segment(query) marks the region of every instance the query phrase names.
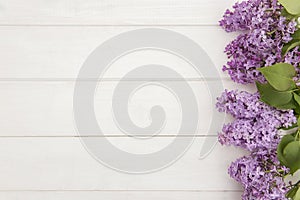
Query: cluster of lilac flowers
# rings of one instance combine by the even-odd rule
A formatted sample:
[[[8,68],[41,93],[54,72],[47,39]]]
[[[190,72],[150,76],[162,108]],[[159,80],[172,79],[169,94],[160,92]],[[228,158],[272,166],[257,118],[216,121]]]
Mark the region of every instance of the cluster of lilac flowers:
[[[242,157],[233,162],[228,170],[230,176],[241,184],[245,188],[242,198],[244,200],[288,200],[285,196],[288,190],[283,177],[289,173],[289,169],[281,165],[277,158],[276,149],[280,141],[281,137],[278,129],[289,127],[298,122],[292,110],[281,110],[271,107],[260,101],[259,93],[250,93],[243,91],[230,91],[226,90],[217,100],[216,106],[219,111],[229,114],[235,119],[231,122],[224,125],[221,133],[219,133],[219,142],[223,145],[230,145],[243,148],[249,151],[249,155]],[[256,69],[266,66],[270,66],[276,63],[283,62],[294,65],[298,75],[294,79],[300,81],[300,50],[298,46],[285,54],[282,54],[283,47],[293,39],[292,36],[297,30],[297,23],[293,20],[284,17],[282,14],[283,7],[278,3],[278,0],[249,0],[236,3],[233,7],[233,11],[227,10],[219,24],[228,32],[232,32],[241,31],[240,35],[226,46],[225,51],[229,60],[222,70],[227,72],[233,81],[243,84],[253,83],[257,81],[264,82],[266,78]]]
[[[282,166],[281,167],[277,159],[275,150],[262,149],[261,151],[251,153],[250,155],[240,158],[234,162],[232,164],[228,170],[229,174],[237,181],[242,184],[245,189],[242,198],[246,200],[255,200],[281,200],[286,199],[285,195],[288,189],[284,182],[282,177],[287,174],[290,170]]]
[[[283,45],[292,40],[291,34],[295,33],[297,24],[294,20],[290,21],[281,15],[282,6],[278,4],[277,0],[249,0],[237,3],[233,6],[234,10],[233,11],[227,10],[224,15],[223,19],[219,23],[227,32],[242,31],[244,32],[226,46],[225,52],[229,59],[226,66],[223,67],[223,71],[227,71],[233,81],[244,84],[253,83],[256,81],[264,81],[264,77],[256,69],[265,66],[269,66],[276,63],[285,61],[296,65],[300,63],[300,57],[294,55],[299,53],[297,50],[285,56],[281,54]]]
[[[297,47],[287,53],[284,57],[284,60],[282,60],[286,63],[292,64],[292,65],[296,66],[296,70],[299,71],[299,68],[298,67],[300,63],[300,54],[299,47]]]
[[[231,91],[225,90],[222,95],[218,98],[216,106],[219,111],[230,114],[234,119],[234,121],[223,126],[222,133],[219,133],[219,142],[224,145],[231,145],[243,148],[250,151],[250,155],[240,158],[231,164],[229,171],[230,176],[240,183],[244,188],[243,200],[255,199],[256,200],[283,200],[287,190],[283,178],[284,175],[288,173],[288,169],[283,166],[281,166],[276,156],[276,149],[280,139],[278,128],[285,127],[289,127],[297,121],[292,110],[278,110],[265,104],[259,100],[259,93],[252,94],[245,91]]]
[[[254,151],[260,148],[276,149],[280,139],[277,129],[283,127],[287,128],[297,121],[292,110],[278,110],[267,105],[259,100],[259,94],[257,93],[252,94],[244,91],[239,92],[237,91],[230,91],[226,90],[217,100],[217,108],[220,112],[224,112],[232,115],[236,119],[232,122],[224,125],[222,131],[219,135],[219,142],[224,145],[232,145],[246,149],[250,151]]]

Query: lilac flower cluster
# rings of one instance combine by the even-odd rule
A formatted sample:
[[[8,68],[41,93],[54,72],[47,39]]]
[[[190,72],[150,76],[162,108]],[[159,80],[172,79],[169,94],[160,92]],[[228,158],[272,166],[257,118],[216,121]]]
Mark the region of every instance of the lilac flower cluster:
[[[296,66],[296,71],[299,72],[299,68],[297,66],[299,66],[300,64],[300,52],[299,47],[295,47],[295,48],[287,53],[284,58],[284,62],[291,64],[295,66]]]
[[[287,200],[285,195],[288,190],[283,180],[283,176],[287,174],[289,170],[285,167],[280,165],[279,161],[277,159],[275,150],[271,150],[263,149],[258,152],[254,152],[247,156],[240,158],[231,164],[230,168],[228,170],[229,174],[237,181],[242,184],[245,190],[244,191],[242,198],[246,200],[282,200]]]
[[[217,100],[216,106],[218,110],[229,114],[234,118],[233,122],[224,125],[222,131],[219,135],[219,142],[224,145],[231,145],[244,148],[250,151],[250,155],[240,158],[231,164],[229,171],[230,176],[240,183],[244,188],[243,200],[286,200],[285,195],[287,189],[283,180],[283,176],[288,173],[288,169],[280,165],[276,155],[276,148],[280,140],[278,132],[278,128],[283,127],[288,127],[297,121],[292,110],[278,110],[265,104],[259,100],[259,93],[254,94],[244,91],[230,91],[226,90]]]
[[[222,131],[219,135],[219,141],[221,144],[238,146],[250,151],[254,151],[260,148],[276,149],[280,138],[279,138],[277,129],[281,127],[288,127],[297,122],[292,110],[287,110],[285,111],[276,109],[267,105],[259,100],[259,94],[257,93],[252,94],[244,91],[239,92],[237,91],[231,91],[225,90],[221,96],[217,100],[217,109],[221,112],[225,112],[232,115],[235,119],[233,122],[224,125]]]
[[[280,138],[278,129],[284,127],[289,127],[297,121],[292,110],[278,110],[265,104],[259,100],[259,93],[252,94],[244,91],[230,91],[226,90],[217,100],[217,109],[221,112],[229,113],[234,119],[232,122],[224,125],[222,131],[219,135],[219,142],[224,145],[233,145],[250,151],[250,154],[238,159],[232,163],[228,171],[231,177],[241,183],[245,190],[241,199],[245,200],[288,200],[285,196],[288,190],[284,182],[284,176],[288,174],[289,169],[281,165],[277,158],[276,151]],[[278,2],[278,0],[249,0],[236,3],[233,7],[233,11],[227,10],[219,24],[228,32],[242,31],[240,35],[226,46],[225,51],[229,60],[226,66],[223,66],[223,71],[227,71],[233,81],[243,84],[252,83],[256,81],[264,82],[265,78],[257,69],[261,67],[268,66],[281,62],[288,63],[294,65],[298,75],[294,78],[300,87],[300,68],[296,67],[300,65],[300,48],[296,47],[284,55],[282,53],[283,46],[292,40],[292,35],[297,29],[297,24],[294,20],[288,19],[282,16],[281,12],[283,8]]]
[[[226,47],[225,52],[229,59],[227,66],[223,66],[223,70],[228,72],[233,81],[244,84],[253,83],[256,81],[264,81],[263,77],[257,70],[257,68],[274,64],[285,60],[281,53],[283,45],[287,43],[292,39],[291,35],[295,32],[297,23],[294,20],[290,21],[281,15],[282,6],[278,4],[277,0],[250,0],[237,3],[233,6],[234,10],[233,11],[227,10],[224,15],[223,19],[220,21],[220,25],[228,32],[239,31],[245,32],[239,36],[229,44]],[[291,55],[285,59],[289,60]]]

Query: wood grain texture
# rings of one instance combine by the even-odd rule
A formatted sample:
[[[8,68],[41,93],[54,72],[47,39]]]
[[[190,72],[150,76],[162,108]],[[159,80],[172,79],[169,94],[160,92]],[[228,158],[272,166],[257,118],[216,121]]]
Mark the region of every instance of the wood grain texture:
[[[203,192],[193,191],[195,192],[181,191],[24,191],[11,191],[9,192],[0,192],[0,198],[7,200],[41,200],[39,199],[48,200],[97,200],[101,199],[116,200],[121,200],[119,199],[128,200],[154,199],[157,200],[184,200],[188,198],[190,200],[208,199],[227,200],[239,199],[241,195],[241,192],[229,192],[231,191],[224,192],[220,192],[216,191],[210,192],[209,191]]]
[[[0,100],[0,122],[0,136],[77,136],[73,114],[73,104],[74,82],[56,81],[49,81],[41,82],[29,81],[23,82],[16,81],[12,82],[10,81],[6,82],[2,81],[0,84],[0,92],[2,97]],[[167,123],[160,134],[163,135],[172,135],[176,134],[181,123],[181,106],[173,94],[169,91],[159,86],[151,85],[133,93],[129,100],[128,108],[131,120],[138,126],[143,127],[150,123],[149,118],[150,109],[156,105],[162,106],[167,114],[166,119]],[[118,83],[126,87],[136,83],[133,81],[125,81],[121,82],[115,81],[98,82],[98,88],[95,94],[95,111],[99,125],[105,135],[125,135],[120,130],[114,120],[112,110],[112,101],[115,88]],[[217,134],[218,130],[213,129],[209,129],[211,122],[215,101],[210,94],[214,91],[209,91],[207,84],[213,85],[221,82],[221,80],[213,81],[189,81],[187,82],[193,90],[198,105],[199,113],[199,127],[196,135]],[[224,88],[234,89],[238,86],[229,80],[223,80]],[[249,87],[248,91],[255,91],[254,87]],[[86,133],[89,135],[95,135],[95,133]],[[127,118],[121,112],[122,117]]]
[[[96,0],[54,0],[50,1],[32,0],[25,1],[15,0],[6,1],[2,0],[0,3],[0,24],[5,25],[49,25],[53,24],[66,25],[125,25],[144,24],[148,25],[169,24],[179,25],[177,24],[191,25],[216,24],[223,14],[226,8],[228,8],[236,1],[230,0],[225,1],[215,0],[206,1],[204,0],[187,0],[183,1],[177,0],[105,0],[98,1]]]
[[[94,49],[107,40],[119,34],[132,30],[139,29],[135,27],[63,27],[0,27],[0,49],[1,55],[0,76],[0,80],[63,80],[76,80],[80,69],[85,61]],[[145,64],[158,64],[165,65],[175,70],[186,79],[199,79],[200,75],[194,71],[191,65],[177,56],[155,50],[151,51],[144,50],[129,54],[119,59],[111,65],[102,78],[119,80],[126,73],[138,66]],[[225,33],[225,31],[218,27],[162,27],[157,27],[177,32],[186,36],[202,47],[211,59],[214,66],[198,66],[202,70],[206,70],[206,68],[215,68],[219,73],[212,77],[205,77],[209,78],[228,77],[221,69],[226,62],[226,56],[223,52],[226,45],[229,41],[233,39],[234,34]]]
[[[221,69],[227,59],[223,52],[225,46],[237,35],[225,33],[218,25],[218,21],[222,16],[224,11],[233,4],[235,0],[151,0],[54,0],[50,1],[38,0],[0,0],[0,111],[0,200],[53,200],[106,199],[110,200],[125,199],[191,200],[202,199],[231,200],[240,199],[241,187],[226,174],[229,163],[246,152],[232,148],[216,146],[208,157],[199,161],[199,155],[204,142],[207,138],[216,140],[216,130],[212,134],[208,129],[214,102],[207,88],[207,84],[215,84],[221,80],[226,88],[254,91],[254,87],[243,87],[232,83]],[[135,67],[145,64],[161,64],[169,66],[184,77],[195,93],[200,111],[200,122],[195,141],[183,157],[166,169],[154,173],[139,175],[133,175],[117,172],[101,165],[89,154],[81,143],[81,139],[76,132],[73,117],[73,95],[75,80],[82,65],[93,50],[107,40],[121,33],[146,27],[161,28],[176,31],[193,40],[203,48],[216,66],[201,66],[205,71],[205,67],[215,67],[219,73],[212,77],[204,77],[194,71],[190,65],[179,58],[162,52],[144,51],[130,54],[114,63],[104,76],[101,81],[89,78],[79,81],[88,82],[98,81],[98,88],[95,97],[95,110],[98,122],[102,124],[104,136],[99,139],[107,139],[118,148],[135,153],[143,153],[152,152],[163,147],[176,137],[177,126],[180,122],[180,108],[174,98],[161,89],[156,90],[146,89],[136,94],[129,102],[128,107],[133,121],[138,125],[143,126],[149,122],[149,108],[157,104],[166,108],[168,122],[161,134],[148,140],[138,141],[121,133],[111,118],[111,96],[117,83],[128,84],[141,80],[137,77],[129,80],[121,80],[124,75]],[[93,138],[96,134],[90,133],[88,137]],[[176,78],[168,81],[178,81]]]
[[[199,159],[200,151],[206,138],[196,138],[190,148],[177,162],[166,168],[155,173],[135,175],[131,174],[121,173],[104,166],[95,160],[86,150],[81,143],[79,138],[0,138],[0,159],[2,163],[0,166],[0,190],[195,190],[199,191],[208,190],[216,191],[239,190],[241,189],[234,181],[228,178],[226,169],[231,161],[244,153],[230,148],[217,145],[209,155],[203,159]],[[119,148],[132,153],[148,153],[161,148],[173,138],[162,138],[141,142],[131,138],[110,138],[109,141]]]

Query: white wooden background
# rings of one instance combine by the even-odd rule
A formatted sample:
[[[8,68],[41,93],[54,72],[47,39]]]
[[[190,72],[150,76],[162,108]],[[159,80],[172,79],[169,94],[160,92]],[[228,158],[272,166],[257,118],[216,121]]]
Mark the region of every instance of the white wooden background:
[[[177,162],[166,169],[155,173],[140,175],[123,174],[104,167],[92,158],[81,144],[74,127],[72,112],[72,98],[75,78],[86,57],[99,45],[107,39],[125,31],[146,27],[158,27],[173,30],[186,35],[194,40],[204,48],[222,75],[225,87],[232,88],[241,87],[232,83],[221,71],[221,67],[227,61],[223,51],[226,44],[234,38],[234,34],[226,34],[217,24],[224,11],[233,4],[235,0],[25,0],[0,0],[0,126],[0,200],[85,200],[104,199],[115,200],[120,199],[169,200],[224,199],[231,200],[240,199],[241,189],[227,174],[227,168],[231,161],[243,154],[240,150],[217,145],[209,156],[203,160],[198,160],[201,146],[207,134],[208,116],[210,111],[209,96],[203,89],[203,81],[185,69],[189,68],[167,55],[155,55],[150,52],[123,61],[123,68],[130,67],[129,62],[144,63],[144,58],[160,59],[161,62],[175,66],[184,74],[191,85],[199,90],[197,94],[203,99],[201,120],[203,125],[197,134],[197,139],[185,155]],[[142,149],[140,144],[130,141],[132,139],[119,134],[113,124],[107,117],[108,112],[98,109],[99,117],[105,125],[105,134],[111,141],[125,149],[136,152]],[[174,137],[171,126],[147,145],[151,149],[164,144]],[[121,72],[116,70],[102,82],[105,94],[111,93],[112,87],[120,78]],[[132,105],[133,117],[146,115],[142,105]],[[96,97],[100,106],[110,99],[102,93]],[[147,99],[143,95],[136,98],[137,102],[151,103],[154,98]],[[176,124],[176,117],[170,117],[171,123]],[[171,104],[170,109],[175,113],[176,105]],[[160,99],[169,105],[168,98]]]

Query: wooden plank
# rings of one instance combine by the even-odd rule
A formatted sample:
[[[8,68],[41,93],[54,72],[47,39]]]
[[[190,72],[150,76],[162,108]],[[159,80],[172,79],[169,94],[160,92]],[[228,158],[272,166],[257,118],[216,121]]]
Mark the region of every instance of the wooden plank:
[[[240,150],[217,145],[211,153],[204,159],[199,159],[199,153],[206,138],[197,138],[186,153],[176,162],[163,170],[152,173],[136,175],[118,172],[102,165],[94,159],[91,156],[82,145],[79,138],[0,138],[0,190],[181,190],[214,191],[241,190],[237,183],[227,175],[227,168],[232,161],[244,153]],[[167,141],[173,138],[161,138],[155,141],[149,141],[149,145],[140,144],[140,140],[134,143],[132,138],[110,138],[109,141],[119,148],[134,153],[145,153],[145,151],[159,150]]]
[[[75,1],[67,0],[41,1],[33,0],[29,0],[25,2],[20,0],[11,0],[9,1],[2,1],[0,5],[0,24],[10,25],[15,24],[35,24],[40,25],[51,24],[90,25],[117,25],[150,24],[156,25],[159,24],[216,24],[223,14],[225,10],[231,6],[235,1],[231,0],[227,1],[217,0],[212,0],[208,1],[202,0],[156,0],[150,1],[128,0],[104,0],[100,1],[94,0],[79,0]]]
[[[0,104],[0,136],[76,136],[73,114],[73,100],[74,82],[56,81],[34,82],[36,81],[20,82],[19,81],[13,82],[10,81],[6,82],[0,82],[0,91],[1,95]],[[129,101],[128,108],[131,120],[138,126],[144,127],[150,124],[149,113],[151,108],[156,105],[160,105],[165,109],[166,115],[166,124],[160,134],[163,135],[173,135],[177,133],[181,123],[181,116],[180,105],[174,95],[164,88],[156,85],[151,85],[141,89],[133,94]],[[95,98],[95,112],[102,131],[107,135],[125,135],[117,126],[112,114],[112,98],[117,84],[128,86],[141,82],[127,81],[120,82],[116,81],[99,82]],[[187,81],[188,85],[192,88],[198,105],[199,113],[199,128],[196,135],[216,134],[218,130],[213,130],[214,132],[209,132],[209,128],[215,101],[211,96],[211,92],[207,85],[214,85],[221,82],[216,80],[207,82],[201,81]],[[242,87],[233,83],[229,80],[223,80],[224,88],[235,89],[240,88],[254,91],[255,87]],[[123,119],[128,118],[122,112],[120,115]],[[91,132],[85,134],[94,135],[96,134]],[[123,101],[128,101],[125,97]],[[215,96],[219,96],[218,92]]]
[[[93,50],[107,40],[121,33],[142,28],[132,27],[63,27],[0,27],[0,49],[1,55],[0,76],[0,80],[75,80],[82,65]],[[167,66],[176,71],[182,76],[187,79],[198,79],[203,76],[195,71],[191,65],[178,56],[165,52],[154,50],[144,50],[131,53],[119,59],[111,65],[102,78],[118,80],[131,70],[139,66],[147,64],[158,64]],[[225,31],[218,27],[201,26],[193,27],[166,27],[162,26],[158,28],[166,29],[180,33],[193,40],[205,50],[215,66],[200,66],[200,72],[212,68],[216,68],[220,75],[216,74],[213,78],[220,76],[227,77],[227,74],[223,73],[221,69],[227,60],[226,56],[223,52],[226,45],[235,36],[232,34],[226,34]]]
[[[239,199],[241,195],[241,192],[233,192],[229,191],[225,192],[218,192],[214,191],[208,192],[203,192],[173,191],[21,191],[23,192],[15,191],[9,192],[0,192],[0,198],[7,200],[41,200],[39,199],[48,200],[83,200],[81,199],[90,200],[97,200],[101,199],[118,200],[122,199],[125,200],[141,200],[139,199],[148,200],[182,200],[186,199],[193,200],[205,199],[228,200]]]
[[[111,117],[110,97],[114,91],[111,87],[116,85],[126,72],[130,71],[133,67],[145,64],[163,64],[175,70],[187,80],[195,92],[199,104],[200,122],[195,142],[182,158],[169,167],[154,173],[135,175],[117,172],[101,165],[85,149],[76,133],[73,118],[72,99],[75,80],[84,61],[95,48],[108,39],[126,31],[149,27],[157,27],[176,31],[190,37],[205,50],[212,60],[225,82],[225,87],[236,88],[221,71],[221,67],[226,61],[226,56],[222,53],[225,46],[234,36],[223,31],[217,25],[223,13],[235,1],[207,0],[156,0],[149,2],[137,0],[104,0],[100,2],[96,0],[61,0],[45,1],[29,0],[25,2],[18,0],[0,2],[0,45],[1,58],[0,91],[1,95],[0,106],[0,163],[0,199],[12,200],[20,199],[24,200],[47,199],[55,200],[64,199],[145,199],[239,199],[241,188],[225,174],[229,163],[245,152],[217,145],[210,155],[201,161],[198,157],[206,139],[216,139],[215,132],[206,138],[213,104],[205,84],[214,84],[220,80],[219,76],[207,77],[211,83],[205,83],[202,76],[194,72],[189,64],[173,55],[168,55],[162,52],[143,51],[131,54],[115,63],[99,86],[95,98],[97,120],[104,126],[105,138],[96,138],[102,140],[107,139],[113,144],[121,149],[134,153],[149,153],[164,147],[175,138],[177,126],[181,120],[178,116],[179,110],[174,98],[167,95],[161,90],[154,92],[150,89],[140,93],[133,97],[128,107],[134,122],[142,126],[149,122],[149,108],[159,103],[168,111],[168,123],[159,136],[146,140],[138,140],[119,133]],[[121,84],[131,84],[139,79],[135,78]],[[95,134],[90,133],[88,137],[92,139]],[[90,82],[95,81],[90,79],[85,81]]]

